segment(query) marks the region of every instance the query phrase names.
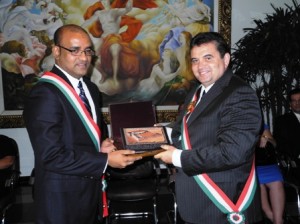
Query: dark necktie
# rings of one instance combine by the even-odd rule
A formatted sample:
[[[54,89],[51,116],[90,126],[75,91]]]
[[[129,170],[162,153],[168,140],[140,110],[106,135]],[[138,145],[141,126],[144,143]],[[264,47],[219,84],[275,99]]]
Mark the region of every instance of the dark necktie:
[[[90,114],[92,116],[91,108],[88,100],[85,94],[85,92],[83,88],[81,80],[80,82],[79,80],[78,87],[80,91],[79,96],[84,104],[87,110]]]
[[[202,94],[201,98],[201,100],[203,96],[204,96],[206,92],[205,89]]]

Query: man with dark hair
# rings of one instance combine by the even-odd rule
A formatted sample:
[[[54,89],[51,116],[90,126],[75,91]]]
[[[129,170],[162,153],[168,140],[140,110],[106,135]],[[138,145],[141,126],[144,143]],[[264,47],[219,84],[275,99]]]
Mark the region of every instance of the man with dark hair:
[[[40,224],[94,224],[98,217],[102,217],[102,196],[101,189],[106,186],[101,181],[104,173],[108,165],[117,168],[123,168],[139,159],[129,155],[135,152],[131,150],[115,150],[112,139],[106,138],[105,133],[105,128],[100,108],[100,93],[97,87],[86,77],[94,52],[91,39],[84,29],[77,25],[69,24],[57,29],[54,35],[54,44],[52,48],[52,54],[55,60],[55,64],[51,72],[46,72],[32,89],[24,108],[24,118],[34,152],[35,160],[35,196],[36,212],[35,223]]]
[[[155,157],[175,166],[178,171],[175,178],[175,189],[179,212],[184,221],[189,224],[218,223],[255,223],[261,220],[261,210],[259,192],[257,187],[254,163],[254,153],[262,121],[259,103],[256,93],[249,85],[233,74],[229,68],[230,58],[230,49],[222,36],[215,32],[198,33],[191,41],[191,63],[193,74],[199,80],[199,85],[187,96],[183,109],[173,127],[171,136],[173,145],[161,145],[166,151],[156,155]]]
[[[286,112],[285,114],[275,118],[274,125],[274,136],[277,143],[277,148],[281,154],[288,156],[293,162],[292,166],[300,167],[300,145],[299,141],[300,133],[300,88],[297,88],[290,91],[287,97],[289,102],[290,107],[290,111]],[[299,173],[298,171],[294,173],[298,175],[299,177]]]

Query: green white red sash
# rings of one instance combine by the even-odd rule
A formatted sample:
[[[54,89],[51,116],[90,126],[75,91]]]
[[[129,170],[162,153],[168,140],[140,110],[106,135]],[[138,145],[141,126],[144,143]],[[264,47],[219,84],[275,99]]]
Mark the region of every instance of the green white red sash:
[[[78,115],[87,131],[97,151],[100,151],[100,141],[101,131],[99,127],[96,123],[92,118],[90,114],[87,110],[85,106],[79,96],[76,92],[73,87],[69,85],[66,81],[57,75],[53,73],[49,72],[45,72],[43,76],[41,77],[39,81],[42,82],[46,82],[50,83],[54,85],[64,94],[66,98],[70,103]],[[105,192],[105,187],[102,188],[103,196],[103,215],[104,217],[108,215],[106,195]],[[102,177],[103,186],[106,186],[104,175]]]
[[[56,86],[65,96],[72,106],[78,115],[86,129],[94,144],[97,151],[101,150],[100,149],[100,138],[101,134],[100,130],[98,126],[94,121],[85,107],[79,96],[76,92],[73,87],[69,85],[66,81],[57,75],[53,73],[49,72],[45,72],[45,74],[41,77],[39,81],[47,82],[52,84]]]
[[[227,214],[227,218],[229,223],[236,224],[245,224],[245,217],[242,212],[248,208],[252,201],[256,190],[257,185],[255,171],[255,165],[254,161],[253,161],[250,173],[242,192],[236,204],[233,203],[228,197],[216,184],[206,173],[193,176],[197,183],[203,191],[211,200],[223,213]],[[194,110],[188,110],[186,114],[183,118],[182,127],[182,147],[184,150],[188,150],[192,149],[189,136],[188,132],[187,121],[186,117]],[[193,100],[195,96],[192,99],[190,104],[194,104]]]

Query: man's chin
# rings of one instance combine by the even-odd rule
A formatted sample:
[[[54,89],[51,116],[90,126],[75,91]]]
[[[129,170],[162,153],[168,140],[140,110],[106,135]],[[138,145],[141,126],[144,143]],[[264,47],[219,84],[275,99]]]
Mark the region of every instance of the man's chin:
[[[77,71],[77,75],[83,77],[81,76],[85,76],[88,72],[88,70],[86,69],[82,70],[84,69],[79,70]]]

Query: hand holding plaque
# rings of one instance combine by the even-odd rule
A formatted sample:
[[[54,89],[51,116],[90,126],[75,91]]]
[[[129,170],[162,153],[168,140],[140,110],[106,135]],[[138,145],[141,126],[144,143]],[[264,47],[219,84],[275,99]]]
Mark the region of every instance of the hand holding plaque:
[[[156,149],[154,150],[142,152],[138,152],[134,154],[132,154],[129,156],[136,157],[142,157],[142,158],[151,156],[155,156],[155,155],[164,151],[166,150],[164,149]]]

